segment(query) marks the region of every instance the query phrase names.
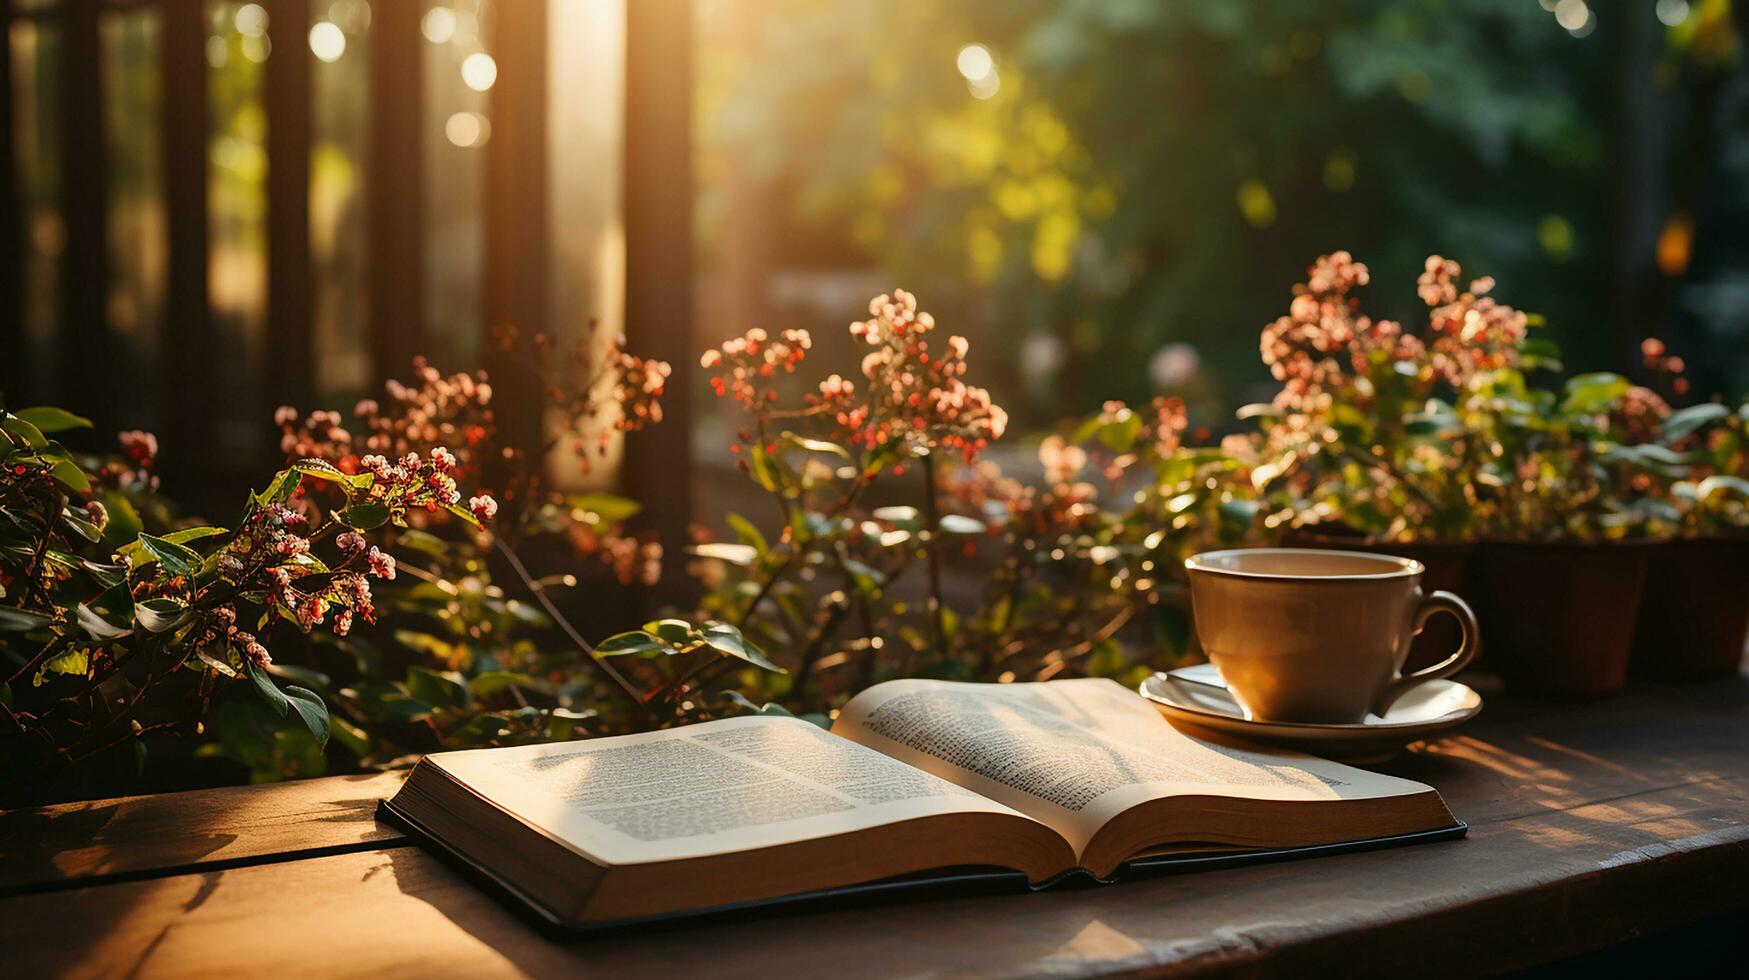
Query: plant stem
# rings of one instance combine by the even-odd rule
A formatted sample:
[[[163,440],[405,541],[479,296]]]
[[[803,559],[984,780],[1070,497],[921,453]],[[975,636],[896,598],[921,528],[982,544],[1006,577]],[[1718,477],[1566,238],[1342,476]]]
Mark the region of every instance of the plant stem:
[[[821,621],[814,632],[801,659],[794,678],[792,693],[797,696],[804,695],[806,686],[817,662],[824,650],[825,644],[849,610],[850,602],[847,594],[843,602],[836,604]]]
[[[494,545],[515,572],[527,590],[560,628],[597,669],[617,687],[629,702],[641,709],[652,719],[656,719],[656,713],[635,688],[615,667],[597,654],[592,646],[560,611],[530,574],[518,555],[501,537],[494,535]]]
[[[71,633],[59,634],[7,679],[1,686],[8,686],[16,682],[41,666],[56,655],[70,642]]]
[[[926,542],[926,554],[929,592],[926,610],[929,616],[932,643],[936,657],[945,655],[945,612],[942,601],[941,560],[939,542],[940,530],[937,509],[934,457],[931,452],[921,456],[925,488],[923,505],[926,532],[929,536]]]

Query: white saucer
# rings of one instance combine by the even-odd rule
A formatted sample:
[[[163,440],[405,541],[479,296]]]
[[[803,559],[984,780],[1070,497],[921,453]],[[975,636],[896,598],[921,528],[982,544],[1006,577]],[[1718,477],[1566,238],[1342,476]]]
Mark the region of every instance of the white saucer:
[[[1141,683],[1139,692],[1175,723],[1277,745],[1343,761],[1374,762],[1390,758],[1410,742],[1447,730],[1476,716],[1482,708],[1481,696],[1467,685],[1451,680],[1432,680],[1421,683],[1399,697],[1382,718],[1371,714],[1362,723],[1328,724],[1259,721],[1248,718],[1212,664],[1202,664],[1154,674]]]

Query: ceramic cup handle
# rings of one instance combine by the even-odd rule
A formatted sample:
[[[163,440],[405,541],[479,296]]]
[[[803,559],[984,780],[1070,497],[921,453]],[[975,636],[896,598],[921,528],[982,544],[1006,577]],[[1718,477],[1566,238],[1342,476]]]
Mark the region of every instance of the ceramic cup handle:
[[[1462,634],[1459,649],[1443,661],[1398,678],[1389,685],[1373,709],[1373,713],[1382,717],[1392,704],[1409,689],[1428,680],[1449,677],[1462,669],[1473,659],[1480,646],[1480,631],[1475,615],[1466,602],[1455,594],[1444,591],[1435,591],[1422,599],[1416,611],[1413,635],[1418,635],[1431,617],[1441,612],[1448,613],[1458,620]]]

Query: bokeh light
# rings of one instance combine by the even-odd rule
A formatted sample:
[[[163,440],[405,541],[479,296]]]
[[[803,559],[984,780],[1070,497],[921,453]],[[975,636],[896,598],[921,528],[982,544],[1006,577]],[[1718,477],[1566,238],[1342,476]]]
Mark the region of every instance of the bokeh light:
[[[454,113],[447,118],[445,125],[445,136],[454,146],[467,148],[483,146],[490,139],[490,122],[484,115],[474,112],[463,111]]]
[[[237,8],[233,21],[237,31],[246,37],[258,37],[266,33],[269,21],[267,12],[260,4],[250,3]]]
[[[1674,27],[1680,25],[1688,18],[1690,11],[1690,5],[1684,0],[1658,0],[1655,6],[1655,14],[1658,20],[1667,27]]]
[[[991,74],[995,69],[994,57],[986,46],[974,43],[964,46],[959,50],[956,60],[956,65],[959,72],[968,82],[975,82]]]
[[[461,64],[461,74],[464,82],[469,88],[479,92],[485,92],[493,86],[497,77],[497,67],[494,59],[486,53],[478,52],[469,55]]]
[[[335,24],[328,21],[321,21],[312,26],[309,33],[309,42],[312,53],[321,61],[331,63],[339,59],[344,53],[346,46],[345,33]]]
[[[433,44],[445,44],[455,36],[457,25],[457,18],[454,10],[446,6],[433,6],[423,17],[421,27],[424,37]]]
[[[1583,28],[1590,20],[1592,15],[1589,6],[1582,0],[1559,0],[1554,9],[1554,14],[1558,24],[1569,31],[1577,31]]]

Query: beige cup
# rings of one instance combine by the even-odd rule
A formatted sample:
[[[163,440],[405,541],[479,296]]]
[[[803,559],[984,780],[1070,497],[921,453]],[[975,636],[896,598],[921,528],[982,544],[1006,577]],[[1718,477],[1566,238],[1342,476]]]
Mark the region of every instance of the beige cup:
[[[1211,551],[1187,559],[1196,629],[1202,646],[1249,717],[1259,720],[1323,723],[1359,723],[1370,713],[1382,715],[1404,691],[1422,682],[1455,674],[1473,658],[1479,646],[1479,630],[1472,610],[1459,596],[1441,590],[1425,595],[1420,586],[1424,566],[1414,560],[1359,552],[1282,548]],[[1438,611],[1456,616],[1463,630],[1459,648],[1443,662],[1405,676],[1400,674],[1413,636]]]

